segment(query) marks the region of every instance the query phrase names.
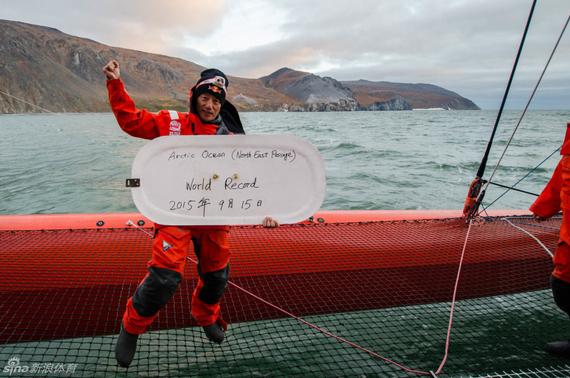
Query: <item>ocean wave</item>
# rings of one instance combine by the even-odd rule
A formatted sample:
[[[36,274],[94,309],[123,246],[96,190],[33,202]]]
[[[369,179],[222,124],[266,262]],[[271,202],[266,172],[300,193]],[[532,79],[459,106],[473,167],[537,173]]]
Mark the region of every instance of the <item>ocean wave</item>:
[[[440,112],[436,118],[431,112],[375,112],[344,115],[340,118],[318,113],[308,114],[246,113],[244,117],[248,134],[295,134],[317,145],[325,163],[327,178],[327,196],[323,207],[329,209],[415,209],[461,208],[469,185],[477,171],[496,111],[474,112]],[[123,179],[131,170],[131,164],[139,148],[147,142],[126,135],[119,129],[113,116],[60,114],[7,116],[0,117],[3,134],[1,146],[3,153],[3,168],[0,172],[1,213],[69,212],[89,213],[134,210],[129,191],[123,188]],[[511,186],[554,150],[554,145],[560,141],[570,112],[564,111],[543,112],[531,111],[523,129],[518,132],[514,148],[507,151],[507,155],[494,180]],[[540,191],[548,180],[558,159],[557,154],[519,185],[529,191]],[[527,195],[509,194],[500,201],[502,208],[527,208],[532,199]],[[490,174],[505,142],[502,133],[503,141],[498,141],[490,156],[485,179]]]

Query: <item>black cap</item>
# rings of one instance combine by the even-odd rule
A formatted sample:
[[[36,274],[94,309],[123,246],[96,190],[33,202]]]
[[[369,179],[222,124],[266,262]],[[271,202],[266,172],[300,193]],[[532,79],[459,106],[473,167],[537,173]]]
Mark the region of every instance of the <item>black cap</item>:
[[[245,134],[237,109],[228,101],[226,100],[227,90],[229,86],[229,81],[226,75],[221,71],[214,68],[210,68],[201,72],[200,77],[195,86],[191,89],[190,106],[190,111],[195,114],[197,114],[196,103],[197,98],[203,93],[207,93],[211,94],[220,100],[222,104],[220,114],[224,123],[230,132],[237,134]]]
[[[192,89],[192,97],[197,97],[204,93],[208,93],[219,99],[223,103],[225,100],[229,84],[229,80],[223,72],[217,69],[212,68],[203,71],[200,78]]]

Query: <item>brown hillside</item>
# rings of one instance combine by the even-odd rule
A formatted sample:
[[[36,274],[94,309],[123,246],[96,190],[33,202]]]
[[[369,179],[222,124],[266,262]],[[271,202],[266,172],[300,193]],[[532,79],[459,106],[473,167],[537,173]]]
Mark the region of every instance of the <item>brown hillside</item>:
[[[194,84],[205,67],[177,58],[108,46],[87,39],[71,36],[54,29],[17,22],[0,20],[0,86],[3,91],[54,112],[109,111],[104,76],[100,70],[111,58],[121,62],[121,74],[129,92],[140,107],[145,106],[153,110],[167,108],[187,109],[189,88]],[[230,76],[229,96],[240,110],[273,110],[285,103],[296,102],[287,96],[264,86],[258,79],[247,79]],[[7,96],[1,95],[0,113],[14,113],[40,111],[38,109]]]
[[[468,99],[463,97],[456,93],[435,85],[429,84],[418,84],[394,83],[382,81],[376,82],[364,80],[357,81],[343,81],[342,83],[351,89],[359,103],[363,106],[368,106],[380,102],[386,102],[393,98],[400,96],[410,103],[414,109],[438,108],[465,110],[479,110],[478,106]]]
[[[109,46],[88,39],[72,36],[52,28],[12,21],[0,20],[0,90],[10,95],[0,94],[0,113],[21,113],[43,111],[32,104],[54,112],[89,112],[110,111],[102,68],[111,59],[117,59],[121,65],[121,76],[138,107],[156,110],[165,108],[187,110],[189,89],[195,83],[204,67],[182,59]],[[281,69],[260,79],[249,79],[230,76],[229,99],[241,110],[262,111],[285,110],[308,111],[353,110],[402,110],[417,108],[479,109],[471,101],[443,88],[428,84],[407,84],[383,82],[360,81],[340,82],[332,78],[286,68]],[[12,96],[22,99],[30,104],[15,100]]]

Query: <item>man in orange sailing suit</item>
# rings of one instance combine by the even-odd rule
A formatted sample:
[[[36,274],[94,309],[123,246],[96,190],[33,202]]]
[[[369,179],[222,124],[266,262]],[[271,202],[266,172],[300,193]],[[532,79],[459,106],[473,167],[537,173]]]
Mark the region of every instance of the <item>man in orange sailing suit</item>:
[[[152,257],[148,264],[148,272],[127,303],[116,348],[116,358],[120,366],[128,367],[134,357],[138,336],[146,331],[158,314],[159,310],[170,300],[182,278],[189,245],[192,241],[199,262],[198,266],[199,280],[192,296],[191,313],[198,325],[202,326],[208,339],[213,342],[222,343],[227,326],[220,316],[220,300],[227,285],[230,253],[228,240],[229,226],[168,226],[156,224],[152,250]],[[216,135],[244,133],[237,110],[226,98],[228,80],[224,73],[216,69],[205,70],[196,84],[191,90],[189,113],[164,110],[157,113],[137,109],[121,81],[118,61],[112,60],[102,69],[107,78],[107,86],[111,107],[121,128],[130,135],[146,139],[167,135]],[[263,220],[264,227],[275,227],[279,224],[269,216]]]
[[[570,123],[568,123],[564,141],[561,150],[562,157],[556,168],[550,181],[535,202],[531,205],[530,209],[539,221],[550,217],[562,210],[562,219],[558,244],[554,257],[554,268],[551,278],[551,286],[554,299],[559,308],[570,316]],[[558,356],[570,358],[570,340],[549,342],[544,349],[548,352]]]

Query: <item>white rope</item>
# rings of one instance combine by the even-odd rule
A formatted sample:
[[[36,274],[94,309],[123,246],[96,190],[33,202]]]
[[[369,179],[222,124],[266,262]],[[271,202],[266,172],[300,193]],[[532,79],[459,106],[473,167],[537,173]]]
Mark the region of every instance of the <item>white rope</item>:
[[[153,238],[154,236],[153,234],[145,230],[141,227],[136,224],[131,220],[130,219],[125,223],[129,226],[133,226],[146,234],[150,237]]]
[[[449,355],[449,348],[451,341],[451,333],[453,326],[453,322],[458,289],[465,255],[471,230],[474,221],[470,219],[458,265],[457,273],[451,301],[451,305],[449,315],[449,320],[446,337],[444,355],[436,372],[430,371],[426,371],[416,370],[408,367],[389,359],[359,345],[341,337],[301,318],[262,298],[229,280],[228,284],[262,302],[268,305],[307,326],[322,333],[327,336],[333,338],[342,343],[345,343],[355,348],[392,365],[396,366],[405,371],[419,375],[428,375],[436,378],[443,370]],[[139,227],[130,220],[128,220],[126,225],[131,225],[136,227],[148,235],[153,236]],[[187,255],[186,259],[196,264],[199,262]]]
[[[469,219],[469,224],[465,238],[461,253],[459,262],[451,301],[451,305],[449,315],[449,319],[447,332],[445,344],[445,352],[441,362],[438,368],[433,375],[436,376],[439,374],[441,374],[446,363],[449,353],[449,348],[451,341],[451,333],[452,329],[455,310],[456,300],[464,259],[472,226],[473,224],[473,219]]]
[[[385,357],[375,352],[361,346],[344,338],[322,328],[300,317],[295,315],[272,303],[260,297],[240,286],[228,280],[228,285],[229,285],[266,304],[290,317],[311,328],[329,337],[333,338],[342,343],[349,345],[354,348],[364,352],[385,362],[393,365],[407,372],[419,375],[431,375],[437,377],[433,372],[429,372],[413,369]],[[127,225],[135,227],[149,236],[153,238],[153,235],[147,232],[129,219],[126,223]],[[188,256],[185,258],[195,264],[198,264],[198,261]],[[440,370],[444,363],[443,361]]]
[[[506,217],[500,219],[505,221],[513,227],[521,231],[526,234],[532,238],[548,253],[551,258],[553,258],[553,253],[536,237],[524,229],[515,225]]]
[[[55,113],[49,110],[42,107],[26,101],[18,97],[12,95],[8,93],[1,91],[0,92],[1,93],[10,97],[27,104],[31,106],[33,106],[42,110],[45,112],[55,114]]]

